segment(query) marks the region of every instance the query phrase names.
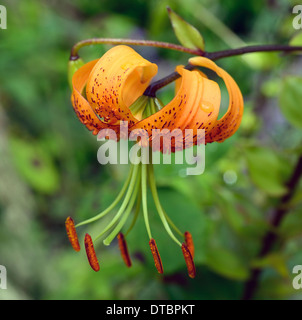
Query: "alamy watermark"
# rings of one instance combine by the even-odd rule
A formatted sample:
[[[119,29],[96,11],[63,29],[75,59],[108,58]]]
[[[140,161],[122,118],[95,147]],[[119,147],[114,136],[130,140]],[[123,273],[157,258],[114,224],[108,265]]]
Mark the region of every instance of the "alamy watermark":
[[[294,289],[299,290],[297,289],[302,289],[302,265],[295,265],[293,268],[292,272],[293,274],[297,274],[293,279],[292,284]]]
[[[7,289],[7,274],[5,266],[1,265],[0,266],[0,289]]]
[[[293,23],[293,28],[297,30],[302,29],[302,3],[301,5],[297,5],[293,7],[292,13],[296,15],[293,20],[292,25]]]
[[[0,29],[7,29],[7,11],[5,6],[1,5],[0,6]]]
[[[128,164],[129,162],[133,164],[149,164],[151,158],[152,164],[170,164],[174,162],[174,164],[186,164],[189,166],[186,170],[186,175],[199,175],[203,173],[205,168],[205,129],[199,129],[195,131],[191,129],[182,130],[177,128],[171,131],[167,129],[154,129],[150,130],[150,136],[147,130],[141,129],[133,129],[129,135],[128,122],[122,121],[119,128],[120,141],[117,144],[118,139],[115,131],[111,129],[104,129],[100,131],[97,137],[98,141],[106,141],[99,148],[97,154],[97,159],[100,164]],[[133,141],[137,142],[129,149],[128,141]],[[194,144],[197,147],[193,148]],[[174,153],[173,157],[170,155]]]

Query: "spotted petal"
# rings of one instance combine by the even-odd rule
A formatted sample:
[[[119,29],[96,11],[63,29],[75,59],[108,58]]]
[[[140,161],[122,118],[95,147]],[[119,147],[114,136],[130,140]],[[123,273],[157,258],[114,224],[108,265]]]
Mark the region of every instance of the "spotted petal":
[[[73,91],[71,97],[72,104],[75,111],[80,121],[96,136],[101,129],[113,129],[116,133],[116,137],[119,138],[119,126],[111,125],[104,123],[100,117],[91,106],[87,100],[83,95],[83,92],[87,83],[88,78],[93,68],[98,60],[94,60],[83,65],[79,70],[78,69],[75,73],[72,78],[72,83]]]
[[[129,107],[138,97],[140,97],[148,86],[151,80],[157,72],[157,65],[148,61],[143,58],[131,48],[127,46],[121,45],[112,48],[103,55],[95,65],[89,76],[86,89],[86,94],[90,104],[97,114],[104,118],[106,122],[113,124],[121,120],[128,121],[129,127],[138,121],[132,114]]]
[[[93,131],[93,134],[97,134],[100,129],[108,127],[98,118],[98,116],[91,107],[87,100],[83,97],[82,93],[85,86],[87,82],[88,77],[94,65],[96,64],[97,60],[87,63],[78,70],[77,70],[73,76],[72,81],[73,92],[72,93],[71,99],[73,107],[80,121],[91,131]]]
[[[198,66],[205,67],[214,71],[219,76],[224,80],[229,96],[229,104],[228,109],[222,118],[216,121],[214,125],[210,131],[206,135],[206,143],[215,142],[213,141],[221,142],[233,135],[236,132],[240,125],[243,113],[244,104],[242,95],[240,90],[238,86],[232,77],[225,71],[219,67],[212,61],[204,57],[194,57],[189,59],[189,63],[193,65]]]
[[[177,70],[181,75],[180,84],[176,84],[178,89],[176,94],[172,101],[159,111],[135,124],[130,130],[143,129],[147,131],[150,137],[152,135],[153,129],[167,129],[171,132],[175,129],[180,129],[182,136],[172,140],[172,151],[184,148],[184,134],[185,129],[195,129],[202,126],[213,126],[218,115],[220,100],[220,94],[219,85],[203,76],[203,74],[195,70],[191,71],[187,70],[182,67],[178,67]],[[198,121],[196,120],[198,114],[199,116]],[[210,113],[209,108],[213,111]]]

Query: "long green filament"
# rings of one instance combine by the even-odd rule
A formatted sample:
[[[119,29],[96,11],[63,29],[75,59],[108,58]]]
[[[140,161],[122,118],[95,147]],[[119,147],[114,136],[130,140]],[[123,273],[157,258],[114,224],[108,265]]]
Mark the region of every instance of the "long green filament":
[[[148,215],[147,198],[147,164],[142,164],[141,167],[142,171],[141,175],[141,179],[142,185],[141,183],[142,195],[142,206],[144,219],[146,228],[149,238],[150,240],[152,237],[151,232]]]
[[[127,208],[119,222],[110,234],[104,239],[103,243],[106,245],[110,245],[110,244],[112,241],[118,234],[126,222],[132,210],[134,205],[139,191],[140,183],[140,178],[138,177],[135,188],[132,195]],[[140,172],[139,175],[140,177]]]
[[[182,237],[184,237],[183,231],[182,233],[179,229],[178,229],[170,218],[167,214],[165,210],[163,208],[163,212],[166,218],[166,219],[171,226],[175,231],[177,233]]]
[[[113,218],[97,237],[94,239],[96,240],[103,236],[107,231],[112,230],[103,241],[104,245],[109,245],[118,234],[124,226],[136,202],[136,207],[132,222],[126,233],[126,236],[134,226],[142,206],[143,215],[145,224],[149,239],[152,239],[151,229],[149,221],[147,197],[148,188],[148,181],[157,211],[165,229],[172,240],[180,246],[182,246],[181,242],[176,238],[170,227],[183,238],[183,234],[175,225],[164,210],[160,202],[156,186],[153,166],[152,161],[148,164],[141,163],[137,164],[132,164],[127,179],[117,197],[109,207],[94,217],[86,220],[76,225],[76,227],[93,222],[103,217],[116,207],[123,197],[124,197],[119,209]],[[152,101],[150,108],[151,109],[155,108],[154,102]],[[151,160],[153,153],[149,154]]]
[[[103,211],[97,215],[91,218],[81,222],[76,225],[75,227],[79,227],[79,226],[87,224],[95,221],[103,217],[116,207],[116,206],[120,201],[124,195],[126,191],[132,177],[133,171],[133,165],[131,165],[130,171],[126,181],[125,182],[120,192],[112,204]]]
[[[138,197],[137,199],[136,206],[134,214],[131,225],[130,226],[126,232],[125,233],[125,237],[127,237],[127,236],[134,226],[136,222],[140,211],[141,205],[141,193],[138,193]]]
[[[132,194],[137,181],[137,177],[139,173],[140,165],[134,165],[133,172],[126,195],[120,208],[117,213],[111,221],[106,227],[95,239],[96,240],[98,239],[111,228],[117,222],[120,217],[124,212],[128,204]]]
[[[172,239],[173,240],[180,246],[182,246],[181,242],[177,239],[170,228],[170,227],[166,218],[166,215],[160,203],[158,195],[155,181],[153,168],[153,164],[149,164],[148,167],[149,178],[150,188],[153,196],[154,202],[161,220],[167,232]]]

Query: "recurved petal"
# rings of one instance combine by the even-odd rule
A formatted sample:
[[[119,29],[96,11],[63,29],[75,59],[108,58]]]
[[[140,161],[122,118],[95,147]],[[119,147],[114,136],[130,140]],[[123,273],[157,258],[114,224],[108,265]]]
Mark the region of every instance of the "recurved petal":
[[[143,58],[131,48],[123,45],[119,45],[112,48],[103,55],[95,65],[90,75],[87,83],[86,92],[87,98],[90,104],[97,114],[101,116],[110,123],[114,123],[119,120],[128,121],[130,127],[138,120],[131,114],[129,107],[138,97],[142,95],[145,90],[148,86],[151,80],[157,72],[157,65],[148,61]]]
[[[231,76],[225,71],[219,67],[212,61],[204,57],[194,57],[189,60],[190,64],[205,67],[210,69],[214,71],[224,80],[229,96],[229,104],[228,109],[222,118],[216,121],[215,125],[213,127],[206,136],[206,143],[217,141],[218,142],[222,142],[226,139],[231,136],[236,132],[240,125],[243,113],[244,104],[242,95],[240,90],[237,84]]]
[[[95,135],[99,132],[100,129],[108,128],[108,125],[102,122],[88,102],[83,96],[82,94],[88,79],[88,77],[92,69],[98,60],[94,60],[87,63],[78,70],[75,73],[72,78],[72,83],[73,91],[71,97],[72,104],[75,111],[80,121]]]
[[[181,69],[178,71],[182,74],[180,87],[176,95],[168,104],[159,111],[148,117],[140,121],[130,128],[131,132],[142,130],[146,130],[154,143],[154,138],[159,138],[159,136],[155,136],[153,129],[163,132],[163,129],[167,129],[168,133],[176,129],[180,132],[181,136],[180,139],[182,139],[182,131],[193,118],[201,101],[203,89],[201,77],[198,72],[193,71],[189,71],[185,69]],[[178,136],[177,140],[179,140]]]
[[[198,106],[197,111],[192,119],[187,124],[184,130],[184,137],[182,145],[180,143],[173,146],[174,151],[183,148],[188,148],[192,146],[197,144],[197,142],[204,143],[204,138],[203,134],[199,139],[201,141],[197,141],[199,130],[203,128],[205,136],[211,131],[216,122],[219,113],[221,98],[221,94],[220,89],[217,83],[209,79],[202,71],[196,70],[200,76],[199,81],[201,82],[202,90],[202,96],[201,101]],[[181,80],[177,80],[176,87],[180,84],[177,83]]]
[[[141,129],[146,130],[150,137],[153,132],[152,141],[152,146],[155,146],[155,137],[153,129],[157,129],[163,131],[163,129],[168,129],[170,133],[173,133],[172,142],[170,145],[170,151],[166,145],[162,150],[162,152],[180,150],[190,145],[185,146],[186,129],[190,129],[196,137],[196,130],[205,127],[212,128],[218,116],[220,103],[220,91],[219,87],[215,82],[208,79],[201,73],[197,70],[189,71],[180,66],[176,70],[182,76],[176,85],[177,89],[176,94],[172,101],[159,111],[151,116],[142,120],[133,126],[130,130]],[[174,138],[175,129],[179,129],[180,134]]]

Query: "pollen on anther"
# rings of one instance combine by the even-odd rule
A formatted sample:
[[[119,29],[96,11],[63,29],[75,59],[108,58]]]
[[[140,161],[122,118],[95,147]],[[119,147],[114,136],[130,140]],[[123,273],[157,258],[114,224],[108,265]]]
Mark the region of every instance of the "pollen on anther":
[[[160,255],[155,241],[152,237],[149,242],[150,250],[151,248],[151,253],[152,253],[155,264],[155,266],[159,273],[162,274],[163,272],[163,267]]]
[[[131,267],[132,264],[131,261],[128,250],[126,241],[124,235],[121,233],[119,233],[117,237],[118,238],[118,242],[122,257],[127,267]]]
[[[185,243],[183,243],[181,248],[187,267],[189,277],[194,278],[195,278],[196,274],[196,271],[194,262],[191,254],[190,251]]]
[[[68,238],[72,246],[75,251],[80,251],[80,245],[79,243],[77,234],[75,226],[74,221],[71,217],[68,217],[65,222],[66,231],[67,231]]]
[[[91,267],[94,271],[99,271],[100,269],[100,267],[98,261],[93,244],[91,236],[87,233],[86,233],[84,241],[85,245],[86,252],[89,263]]]
[[[193,259],[194,259],[195,253],[194,245],[192,236],[190,232],[186,231],[184,234],[185,240],[185,242],[191,254]]]

